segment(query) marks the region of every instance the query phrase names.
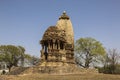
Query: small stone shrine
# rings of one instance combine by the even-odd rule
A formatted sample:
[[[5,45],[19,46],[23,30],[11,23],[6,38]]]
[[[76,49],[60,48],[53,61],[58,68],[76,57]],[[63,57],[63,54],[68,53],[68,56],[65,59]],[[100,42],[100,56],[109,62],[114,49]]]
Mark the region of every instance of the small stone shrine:
[[[40,42],[40,43],[42,47],[41,54],[41,58],[40,62],[41,60],[40,69],[44,72],[46,72],[46,70],[51,72],[52,71],[58,72],[60,71],[65,72],[69,72],[62,69],[60,69],[64,67],[64,69],[68,68],[69,66],[74,65],[74,34],[72,25],[71,21],[69,17],[66,13],[65,10],[62,15],[58,18],[60,19],[58,20],[56,25],[55,26],[51,26],[45,31],[41,41]]]

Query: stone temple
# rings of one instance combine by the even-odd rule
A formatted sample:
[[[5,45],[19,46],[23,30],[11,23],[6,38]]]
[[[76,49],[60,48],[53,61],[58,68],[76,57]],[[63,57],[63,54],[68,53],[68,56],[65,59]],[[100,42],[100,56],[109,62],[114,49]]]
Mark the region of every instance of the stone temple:
[[[46,70],[51,71],[49,70],[55,71],[56,68],[56,72],[59,72],[59,70],[63,72],[66,72],[62,70],[64,69],[58,69],[61,68],[68,68],[68,66],[74,65],[74,34],[72,24],[70,18],[66,13],[65,10],[62,15],[59,18],[56,25],[55,26],[51,26],[45,31],[41,41],[40,40],[41,47],[42,45],[41,56],[41,62],[40,66],[41,70],[45,71]]]
[[[56,25],[55,26],[51,26],[45,31],[43,35],[42,40],[40,40],[40,45],[41,43],[42,49],[40,51],[41,54],[40,63],[30,68],[29,68],[23,72],[24,74],[27,73],[49,73],[53,74],[56,73],[54,74],[69,73],[83,73],[87,72],[87,73],[91,72],[95,72],[96,74],[96,70],[92,69],[94,70],[88,69],[88,70],[81,68],[80,68],[75,64],[74,55],[74,34],[72,24],[70,18],[66,13],[67,12],[63,12],[63,13],[59,18]]]
[[[43,61],[52,62],[56,61],[54,62],[69,62],[69,63],[74,61],[74,51],[73,53],[74,49],[74,35],[71,21],[70,20],[69,16],[66,16],[68,15],[64,12],[60,17],[56,25],[57,26],[50,26],[45,32],[41,41],[40,42],[42,46],[41,55],[41,60]]]

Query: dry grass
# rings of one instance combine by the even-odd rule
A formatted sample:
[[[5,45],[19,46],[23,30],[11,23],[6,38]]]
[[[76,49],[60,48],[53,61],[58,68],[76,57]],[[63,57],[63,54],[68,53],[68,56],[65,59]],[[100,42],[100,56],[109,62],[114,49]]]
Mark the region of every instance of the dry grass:
[[[104,74],[92,74],[86,73],[88,74],[63,74],[65,75],[61,74],[63,75],[49,74],[33,74],[19,75],[14,76],[16,75],[10,75],[0,76],[0,80],[120,80],[120,75],[116,75]]]

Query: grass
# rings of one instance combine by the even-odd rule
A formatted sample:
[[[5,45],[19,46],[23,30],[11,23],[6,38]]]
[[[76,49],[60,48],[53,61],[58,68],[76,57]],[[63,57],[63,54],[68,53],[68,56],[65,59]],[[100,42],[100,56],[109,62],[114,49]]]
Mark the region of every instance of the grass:
[[[4,75],[0,76],[0,80],[120,80],[120,75],[116,75],[104,74],[97,74],[85,73],[83,74],[63,74],[59,75],[55,74],[33,74],[19,75],[5,75],[3,76]]]

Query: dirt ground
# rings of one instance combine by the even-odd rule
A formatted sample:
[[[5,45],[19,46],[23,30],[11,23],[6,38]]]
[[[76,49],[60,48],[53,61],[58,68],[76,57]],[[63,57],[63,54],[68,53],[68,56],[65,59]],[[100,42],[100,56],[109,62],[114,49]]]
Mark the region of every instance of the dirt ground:
[[[31,74],[17,75],[0,75],[0,80],[120,80],[120,75],[115,75],[105,74],[101,74],[97,73],[99,74],[93,74],[85,73],[83,74]]]

